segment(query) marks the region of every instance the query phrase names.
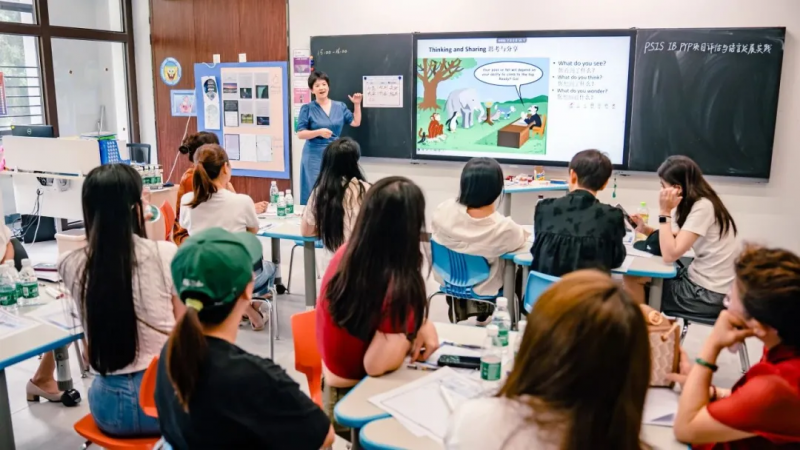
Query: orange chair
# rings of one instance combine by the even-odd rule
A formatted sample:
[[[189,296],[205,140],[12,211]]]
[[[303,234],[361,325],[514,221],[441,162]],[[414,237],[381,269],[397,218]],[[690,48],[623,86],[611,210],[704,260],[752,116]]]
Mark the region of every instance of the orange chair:
[[[127,438],[129,439],[114,438],[106,435],[98,428],[91,415],[92,414],[88,414],[74,424],[75,431],[81,436],[87,440],[86,446],[91,443],[109,450],[151,450],[160,439],[159,437],[147,438]]]
[[[291,322],[295,355],[295,366],[296,370],[306,375],[308,382],[310,395],[313,401],[322,408],[322,394],[321,389],[322,367],[321,357],[318,350],[316,340],[316,312],[313,310],[295,314],[291,318]]]
[[[106,435],[98,428],[90,413],[81,419],[73,426],[77,433],[87,440],[87,444],[92,443],[109,450],[151,450],[156,443],[161,439],[157,437],[149,438],[114,438]],[[151,361],[143,377],[140,389],[140,405],[146,415],[153,417],[158,416],[155,404],[155,394],[156,374],[158,363],[158,356]]]
[[[532,135],[535,136],[538,134],[539,136],[543,136],[545,132],[547,116],[546,114],[541,114],[542,123],[541,127],[532,127]]]
[[[176,219],[176,213],[174,208],[169,202],[165,201],[160,208],[162,215],[164,219],[165,229],[165,240],[171,240],[171,235]]]
[[[140,388],[139,402],[144,413],[148,416],[157,418],[158,414],[155,402],[156,376],[159,358],[154,357],[144,374]]]

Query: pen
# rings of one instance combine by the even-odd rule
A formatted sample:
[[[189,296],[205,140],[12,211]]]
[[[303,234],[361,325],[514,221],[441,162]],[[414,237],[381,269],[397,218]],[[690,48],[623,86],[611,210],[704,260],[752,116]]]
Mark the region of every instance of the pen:
[[[464,344],[460,344],[448,341],[444,341],[443,340],[442,345],[446,345],[461,348],[479,350],[481,349],[481,346],[477,345]]]
[[[437,368],[436,368],[428,366],[422,366],[414,364],[409,364],[408,363],[407,368],[415,370],[428,371],[434,371],[439,369]]]

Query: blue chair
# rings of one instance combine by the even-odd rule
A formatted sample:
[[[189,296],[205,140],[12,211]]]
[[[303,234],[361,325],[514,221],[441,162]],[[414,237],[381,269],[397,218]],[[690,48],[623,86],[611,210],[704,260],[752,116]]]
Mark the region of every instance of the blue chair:
[[[286,293],[291,293],[290,289],[291,285],[292,273],[294,254],[296,248],[304,246],[304,241],[299,240],[295,240],[294,245],[291,251],[290,256],[290,260],[289,275],[286,287]],[[315,260],[316,265],[317,279],[321,279],[320,268],[318,264],[319,260],[317,257]],[[317,240],[315,243],[315,249],[322,249],[324,248],[323,244],[321,240]]]
[[[549,288],[553,283],[557,282],[561,278],[548,275],[534,271],[530,271],[526,285],[523,306],[527,314],[530,313],[534,304],[545,290]]]
[[[502,290],[496,295],[482,296],[475,293],[473,287],[489,279],[490,268],[486,259],[482,257],[455,252],[431,240],[431,253],[433,270],[443,279],[444,283],[437,292],[429,296],[429,302],[435,296],[441,294],[447,295],[455,298],[483,302],[494,305],[497,297],[502,295]],[[456,324],[455,307],[452,307],[451,322]]]

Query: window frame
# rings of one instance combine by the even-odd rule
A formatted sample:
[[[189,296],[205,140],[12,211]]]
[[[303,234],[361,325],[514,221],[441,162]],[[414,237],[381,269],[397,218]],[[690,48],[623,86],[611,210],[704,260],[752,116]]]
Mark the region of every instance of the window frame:
[[[128,102],[128,129],[131,142],[139,142],[140,134],[134,41],[133,30],[132,0],[115,0],[120,2],[122,17],[122,32],[51,25],[49,14],[49,0],[33,0],[33,12],[36,18],[34,25],[0,21],[0,34],[31,36],[39,40],[39,64],[42,83],[43,113],[45,123],[53,126],[55,135],[60,136],[59,131],[52,47],[52,39],[67,39],[123,43],[125,55],[124,59]]]

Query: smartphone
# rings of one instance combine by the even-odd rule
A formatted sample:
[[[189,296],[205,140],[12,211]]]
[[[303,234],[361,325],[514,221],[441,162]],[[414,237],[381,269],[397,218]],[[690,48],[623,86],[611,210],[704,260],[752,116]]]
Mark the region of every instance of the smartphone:
[[[622,206],[621,204],[617,204],[616,207],[622,211],[624,216],[626,220],[634,230],[638,227],[636,223]]]
[[[450,355],[441,355],[437,361],[437,365],[443,367],[463,368],[467,369],[480,370],[480,357],[473,357]]]

